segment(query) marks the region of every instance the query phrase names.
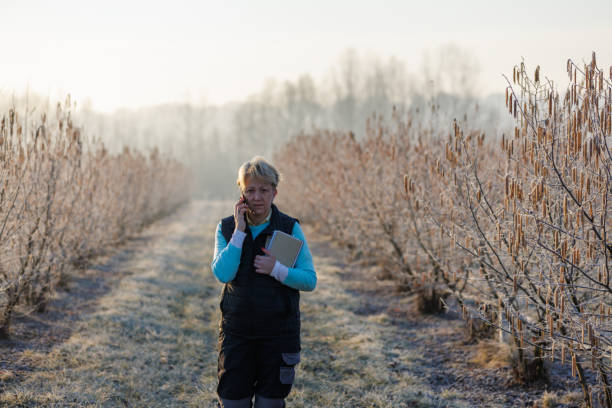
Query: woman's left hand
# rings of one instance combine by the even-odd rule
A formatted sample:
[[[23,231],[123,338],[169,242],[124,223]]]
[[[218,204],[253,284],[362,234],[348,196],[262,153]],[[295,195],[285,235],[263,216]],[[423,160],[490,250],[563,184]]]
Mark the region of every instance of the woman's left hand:
[[[270,275],[273,269],[276,262],[276,258],[265,248],[262,249],[265,255],[257,255],[254,260],[255,272],[262,274]]]

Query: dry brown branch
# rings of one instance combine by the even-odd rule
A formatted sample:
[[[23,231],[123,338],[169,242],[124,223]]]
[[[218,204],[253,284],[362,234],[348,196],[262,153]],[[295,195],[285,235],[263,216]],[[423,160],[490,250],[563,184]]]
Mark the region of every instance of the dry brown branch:
[[[612,85],[593,59],[582,68],[569,59],[567,67],[570,82],[563,97],[537,68],[532,79],[523,63],[515,67],[506,91],[506,105],[516,124],[513,134],[492,141],[466,123],[455,122],[447,133],[448,124],[420,123],[417,111],[404,116],[395,110],[389,123],[379,116],[368,119],[366,137],[357,141],[352,134],[322,131],[298,137],[279,151],[277,160],[292,183],[283,199],[304,218],[314,221],[368,262],[381,264],[405,288],[439,294],[453,292],[468,319],[480,317],[512,339],[518,352],[517,375],[526,381],[543,374],[543,359],[568,360],[583,389],[585,404],[612,407],[610,376],[612,372],[612,295],[610,263],[612,244],[609,237],[612,184]],[[588,385],[585,371],[590,369],[597,375],[598,383]]]
[[[8,337],[12,312],[20,305],[26,309],[43,311],[55,287],[66,278],[64,274],[67,266],[85,259],[104,250],[107,245],[118,243],[136,232],[145,225],[170,212],[189,197],[188,172],[183,166],[165,157],[156,150],[148,156],[127,150],[117,155],[109,155],[102,143],[86,141],[79,128],[72,123],[70,112],[71,103],[69,98],[64,105],[58,104],[54,119],[50,121],[45,113],[37,123],[27,116],[22,119],[13,108],[3,117],[0,126],[0,275],[0,337]]]

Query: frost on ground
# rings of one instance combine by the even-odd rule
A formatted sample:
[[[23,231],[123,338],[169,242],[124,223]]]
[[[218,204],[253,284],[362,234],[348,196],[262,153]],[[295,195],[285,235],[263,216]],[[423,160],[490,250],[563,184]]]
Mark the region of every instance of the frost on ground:
[[[221,217],[230,213],[231,203],[195,201],[175,214],[146,229],[140,236],[89,267],[85,277],[73,280],[67,291],[58,291],[54,304],[45,316],[24,316],[16,322],[13,339],[0,344],[0,406],[185,407],[217,407],[215,397],[220,283],[213,277],[209,266],[213,251],[215,226]],[[288,399],[288,407],[414,407],[533,406],[533,401],[544,398],[564,406],[568,396],[557,396],[555,388],[543,395],[548,385],[530,389],[507,385],[507,371],[470,364],[472,350],[462,342],[461,320],[451,317],[421,317],[412,313],[410,299],[393,293],[391,285],[376,281],[367,269],[343,262],[342,251],[310,229],[305,228],[318,274],[318,287],[313,293],[302,293],[302,357],[293,391]]]

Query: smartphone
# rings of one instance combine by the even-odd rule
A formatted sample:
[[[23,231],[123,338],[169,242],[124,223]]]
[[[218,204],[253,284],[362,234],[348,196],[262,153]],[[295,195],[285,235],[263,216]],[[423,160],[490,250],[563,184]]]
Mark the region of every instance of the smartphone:
[[[245,194],[241,194],[241,200],[245,203],[247,207],[247,211],[244,214],[245,223],[246,221],[248,226],[248,224],[247,213],[250,212],[249,204],[248,201],[244,195]]]
[[[246,204],[248,212],[249,211],[250,211],[249,205],[248,201],[244,195],[245,194],[241,194],[241,198],[244,203]]]

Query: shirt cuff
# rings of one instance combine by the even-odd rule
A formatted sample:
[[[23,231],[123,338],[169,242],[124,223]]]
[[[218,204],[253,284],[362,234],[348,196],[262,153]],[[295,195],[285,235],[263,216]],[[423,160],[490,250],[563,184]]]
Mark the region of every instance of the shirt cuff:
[[[287,277],[288,275],[289,269],[278,261],[276,261],[272,271],[270,275],[280,282],[282,283]]]
[[[231,244],[240,249],[242,248],[243,242],[247,234],[244,232],[237,229],[234,232],[230,241]]]

